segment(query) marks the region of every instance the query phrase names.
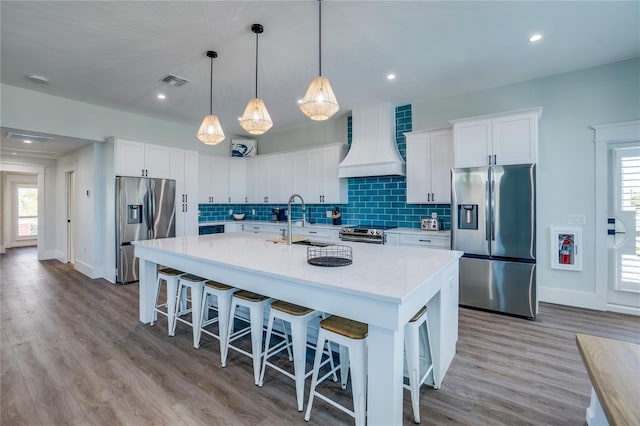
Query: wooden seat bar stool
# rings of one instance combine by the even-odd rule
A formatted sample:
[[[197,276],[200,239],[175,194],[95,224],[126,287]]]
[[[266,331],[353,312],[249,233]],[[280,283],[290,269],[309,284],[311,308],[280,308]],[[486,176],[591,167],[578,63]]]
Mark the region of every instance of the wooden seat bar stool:
[[[199,342],[201,318],[200,318],[204,285],[207,279],[190,274],[185,274],[180,277],[176,298],[175,315],[173,319],[172,329],[170,331],[170,335],[174,337],[177,323],[179,321],[192,327],[193,333],[193,344],[195,349],[199,348]],[[177,301],[187,292],[187,289],[190,289],[191,297],[186,300],[191,304],[181,308]],[[191,322],[180,317],[191,312]]]
[[[364,426],[366,422],[366,392],[367,370],[367,345],[368,325],[363,323],[336,316],[330,316],[320,322],[317,347],[314,363],[309,399],[305,416],[305,421],[309,421],[314,397],[317,397],[355,418],[355,426]],[[353,411],[332,400],[326,396],[319,393],[316,389],[318,385],[329,377],[334,371],[329,372],[319,379],[318,378],[324,346],[327,341],[340,344],[340,363],[335,369],[340,369],[342,389],[346,388],[348,373],[350,369],[352,382]]]
[[[168,332],[171,336],[171,330],[175,313],[175,307],[178,284],[180,278],[185,272],[170,268],[164,268],[159,270],[158,269],[156,284],[154,302],[155,300],[153,317],[150,324],[152,327],[157,320],[158,313],[167,317],[168,321]],[[160,293],[162,282],[166,282],[166,301],[163,303],[159,303]],[[185,300],[181,303],[186,303],[186,298]]]
[[[271,302],[271,309],[269,314],[264,355],[258,385],[263,386],[266,367],[270,367],[295,381],[297,406],[298,411],[303,411],[304,399],[304,380],[312,374],[312,370],[306,373],[306,350],[308,346],[315,350],[313,345],[307,345],[307,335],[309,323],[313,320],[322,316],[321,312],[279,300]],[[289,372],[270,362],[269,358],[286,349],[289,353],[289,361],[292,361],[290,347],[293,351],[294,375]],[[280,319],[282,323],[284,340],[271,347],[270,343],[273,332],[273,327],[276,319]],[[291,329],[291,343],[288,339],[284,322],[289,322]],[[333,361],[330,356],[325,362]],[[337,381],[337,377],[334,372],[334,380]]]
[[[240,290],[233,293],[231,307],[229,314],[229,324],[225,346],[221,348],[222,366],[226,366],[229,348],[252,358],[253,362],[254,378],[254,383],[258,386],[261,363],[264,315],[265,308],[271,303],[272,299],[266,296],[244,290]],[[250,317],[248,321],[239,317],[239,319],[244,322],[249,324],[240,330],[234,331],[234,326],[235,310],[241,306],[248,308]],[[251,337],[251,353],[231,344],[236,340],[250,333]]]
[[[200,324],[197,338],[199,347],[202,332],[219,340],[220,347],[221,363],[222,361],[223,348],[227,345],[226,337],[227,338],[229,323],[229,315],[232,297],[233,293],[238,290],[234,287],[214,281],[210,280],[205,282],[203,292]],[[217,316],[208,319],[208,314],[211,308],[210,302],[210,297],[216,297],[216,304]],[[218,323],[218,335],[211,331],[207,330],[206,327],[214,323]]]
[[[410,391],[415,424],[420,422],[419,402],[420,396],[420,388],[430,375],[435,389],[439,389],[440,385],[435,376],[433,369],[433,359],[426,306],[421,308],[405,326],[405,335],[404,340],[409,384],[403,386]],[[420,349],[421,343],[424,348],[422,357],[420,354]],[[424,335],[421,340],[421,333]],[[422,374],[420,370],[425,370]]]

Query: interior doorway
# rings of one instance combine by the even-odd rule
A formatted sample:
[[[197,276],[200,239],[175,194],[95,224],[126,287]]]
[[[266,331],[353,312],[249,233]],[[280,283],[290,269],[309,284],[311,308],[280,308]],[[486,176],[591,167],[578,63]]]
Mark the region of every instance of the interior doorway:
[[[609,192],[608,209],[608,277],[607,300],[608,304],[636,307],[640,307],[640,141],[622,143],[608,143],[608,188]]]
[[[76,175],[75,171],[66,172],[66,184],[67,192],[66,196],[67,202],[66,210],[67,224],[67,251],[66,255],[67,263],[75,264],[75,236],[76,232],[75,225],[76,221],[75,214],[76,209],[75,206],[76,201],[75,197],[76,191]]]

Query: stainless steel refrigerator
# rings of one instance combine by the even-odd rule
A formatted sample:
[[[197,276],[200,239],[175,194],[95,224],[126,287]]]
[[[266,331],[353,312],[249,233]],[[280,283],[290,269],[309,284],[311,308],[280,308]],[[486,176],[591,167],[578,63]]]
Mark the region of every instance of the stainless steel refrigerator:
[[[118,283],[127,283],[139,280],[139,273],[138,260],[134,255],[134,246],[130,245],[132,241],[175,237],[175,180],[163,179],[128,177],[116,177],[116,266],[117,270],[116,279]]]
[[[460,305],[520,316],[534,320],[537,313],[536,280],[536,200],[535,176],[536,169],[534,164],[523,164],[456,169],[452,170],[452,248],[465,253],[460,262]]]

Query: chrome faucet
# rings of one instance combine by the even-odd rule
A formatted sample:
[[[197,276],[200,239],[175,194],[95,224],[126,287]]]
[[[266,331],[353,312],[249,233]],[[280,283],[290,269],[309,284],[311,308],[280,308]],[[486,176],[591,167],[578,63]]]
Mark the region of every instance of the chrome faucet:
[[[299,198],[302,204],[302,225],[304,228],[306,215],[305,203],[302,197],[298,194],[294,194],[290,196],[288,201],[287,222],[287,245],[292,245],[292,233],[291,210],[291,205],[295,198]]]

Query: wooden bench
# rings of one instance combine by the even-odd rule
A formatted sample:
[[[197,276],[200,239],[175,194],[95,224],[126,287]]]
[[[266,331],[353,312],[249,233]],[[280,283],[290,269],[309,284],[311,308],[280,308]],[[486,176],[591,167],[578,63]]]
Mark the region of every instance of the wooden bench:
[[[576,342],[592,384],[591,404],[586,411],[586,420],[589,425],[598,426],[606,424],[615,425],[640,425],[640,384],[639,380],[640,364],[640,345],[599,337],[581,334],[576,334]]]

